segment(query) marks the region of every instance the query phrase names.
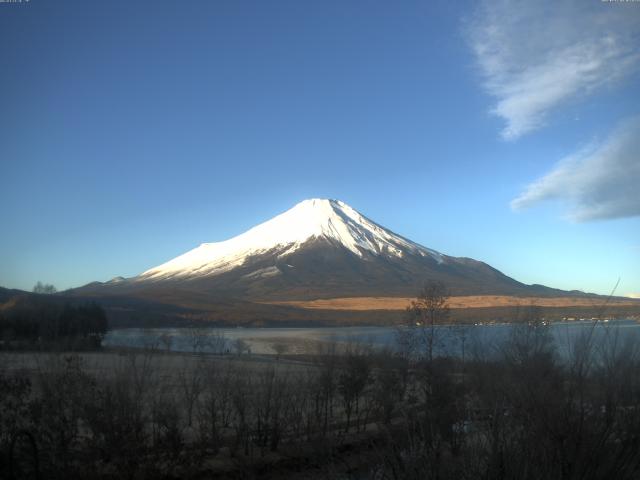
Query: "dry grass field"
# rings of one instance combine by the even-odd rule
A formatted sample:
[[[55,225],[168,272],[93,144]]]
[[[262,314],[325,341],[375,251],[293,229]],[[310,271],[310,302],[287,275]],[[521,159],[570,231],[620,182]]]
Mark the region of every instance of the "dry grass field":
[[[604,300],[597,298],[563,297],[523,297],[488,295],[482,296],[454,296],[449,299],[449,308],[456,309],[498,307],[514,307],[535,305],[541,307],[596,307],[601,306]],[[396,311],[405,309],[413,299],[404,297],[351,297],[347,298],[339,298],[297,301],[287,301],[265,302],[271,304],[292,306],[300,308],[326,310],[345,310],[356,311],[385,310]],[[633,299],[614,298],[609,301],[609,305],[624,306],[640,306],[640,301]]]

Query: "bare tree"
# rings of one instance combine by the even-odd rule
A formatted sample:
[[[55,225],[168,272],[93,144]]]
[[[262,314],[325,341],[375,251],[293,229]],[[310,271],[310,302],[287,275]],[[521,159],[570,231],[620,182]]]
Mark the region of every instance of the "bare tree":
[[[244,352],[249,350],[249,346],[248,345],[243,339],[238,338],[234,340],[232,345],[237,355],[242,355]]]
[[[407,322],[405,328],[398,331],[398,340],[402,347],[409,356],[415,355],[433,362],[434,349],[437,344],[437,335],[436,326],[447,322],[449,318],[449,294],[444,284],[440,282],[431,281],[426,283],[407,309]]]
[[[541,311],[539,307],[532,305],[520,310],[516,324],[512,326],[509,335],[509,340],[506,344],[504,352],[508,360],[512,363],[520,365],[542,359],[542,357],[552,357],[555,352],[555,343],[551,335],[550,327],[546,322],[542,320]]]
[[[198,423],[201,442],[214,453],[218,452],[223,443],[223,431],[229,424],[232,411],[231,402],[231,394],[232,378],[236,375],[230,364],[226,364],[224,371],[219,368],[218,362],[208,362],[203,373],[203,392],[201,401],[198,405]]]
[[[376,370],[374,378],[375,379],[372,390],[373,400],[381,417],[384,424],[390,423],[395,409],[401,406],[401,402],[404,397],[407,386],[408,376],[407,360],[400,356],[395,356],[388,352],[383,352],[381,356],[381,367]]]
[[[223,332],[215,331],[209,335],[208,344],[212,352],[216,354],[224,354],[227,347],[227,340]]]
[[[275,343],[271,345],[271,349],[276,352],[276,359],[279,360],[282,355],[286,353],[289,349],[289,345],[285,343]]]
[[[252,415],[251,408],[251,393],[253,389],[251,377],[246,371],[237,371],[232,381],[230,398],[233,409],[233,416],[232,425],[235,432],[235,437],[231,449],[232,456],[236,454],[241,447],[245,455],[249,455],[249,451],[250,445],[249,441],[250,431],[250,423]]]
[[[194,354],[203,352],[205,348],[209,345],[209,332],[207,329],[199,327],[191,327],[187,329],[187,334],[189,343]]]
[[[40,281],[39,280],[33,288],[33,292],[35,293],[44,294],[53,294],[57,292],[57,290],[55,286],[51,284],[45,284]]]
[[[338,363],[337,346],[336,342],[330,342],[316,344],[317,352],[315,358],[317,369],[311,380],[309,393],[312,398],[313,409],[308,413],[307,426],[309,433],[314,433],[319,430],[324,438],[327,434],[333,418],[334,400],[336,391]]]
[[[356,419],[359,417],[360,398],[365,388],[370,383],[371,368],[370,359],[363,355],[355,355],[351,354],[346,357],[338,377],[338,390],[342,397],[346,418],[345,432],[349,431],[352,414],[355,410]],[[356,421],[356,429],[360,428],[358,422]]]
[[[192,427],[193,414],[194,408],[198,401],[198,399],[202,393],[204,388],[203,381],[203,375],[204,365],[200,356],[195,365],[192,365],[189,358],[183,358],[184,366],[179,376],[182,395],[185,403],[187,418],[187,426]]]
[[[173,337],[169,334],[166,332],[160,336],[160,341],[164,346],[166,350],[166,352],[170,352],[173,341]]]

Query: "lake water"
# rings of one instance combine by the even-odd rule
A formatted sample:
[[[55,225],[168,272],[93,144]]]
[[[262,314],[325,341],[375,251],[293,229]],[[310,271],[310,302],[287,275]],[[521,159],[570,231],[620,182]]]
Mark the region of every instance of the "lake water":
[[[228,353],[240,349],[253,354],[274,354],[278,350],[289,354],[312,353],[335,342],[342,347],[349,345],[370,345],[374,347],[396,349],[398,345],[398,329],[394,327],[321,327],[315,328],[167,328],[142,329],[136,328],[110,330],[104,339],[103,345],[109,347],[150,348],[183,352]],[[435,350],[437,354],[461,355],[463,346],[468,355],[481,352],[484,356],[500,351],[501,345],[511,334],[514,326],[506,324],[494,325],[442,326],[435,327]],[[629,342],[640,339],[640,324],[632,320],[621,320],[603,322],[582,321],[555,323],[543,328],[554,338],[556,347],[561,354],[567,354],[581,337],[592,332],[597,345]]]

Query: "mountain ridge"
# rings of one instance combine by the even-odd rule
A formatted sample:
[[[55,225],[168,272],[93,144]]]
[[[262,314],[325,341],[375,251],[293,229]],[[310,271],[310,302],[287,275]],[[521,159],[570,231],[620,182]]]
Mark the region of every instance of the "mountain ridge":
[[[339,200],[314,198],[302,201],[287,211],[250,229],[243,233],[223,242],[205,243],[171,260],[144,272],[138,276],[139,280],[205,276],[223,273],[243,264],[248,257],[259,255],[278,248],[278,256],[283,257],[294,252],[306,243],[314,239],[325,239],[339,244],[357,256],[362,257],[365,252],[378,255],[400,256],[405,252],[426,256],[430,255],[438,261],[442,261],[442,254],[411,241],[379,225]]]
[[[230,298],[249,301],[306,300],[356,296],[413,296],[425,281],[435,280],[443,282],[453,295],[484,295],[551,296],[584,295],[539,285],[525,285],[483,262],[467,257],[452,257],[414,242],[380,225],[339,200],[314,198],[302,201],[290,209],[228,240],[202,244],[187,252],[129,279],[118,277],[108,282],[93,282],[72,292],[102,295],[143,295],[152,297],[168,290],[191,292],[222,300]]]

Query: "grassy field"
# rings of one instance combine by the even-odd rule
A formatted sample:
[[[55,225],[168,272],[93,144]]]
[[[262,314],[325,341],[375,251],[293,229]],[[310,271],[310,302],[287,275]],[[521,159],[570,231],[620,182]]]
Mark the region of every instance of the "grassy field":
[[[541,307],[592,307],[596,308],[603,303],[603,299],[572,297],[523,297],[488,295],[480,296],[455,296],[449,298],[449,308],[456,309],[498,307],[520,307],[533,305]],[[361,311],[376,310],[388,310],[393,311],[404,310],[414,298],[396,297],[350,297],[348,298],[340,298],[294,301],[283,301],[267,302],[270,304],[285,305],[308,309]],[[624,306],[640,306],[640,301],[633,299],[614,298],[609,301],[609,305]]]

